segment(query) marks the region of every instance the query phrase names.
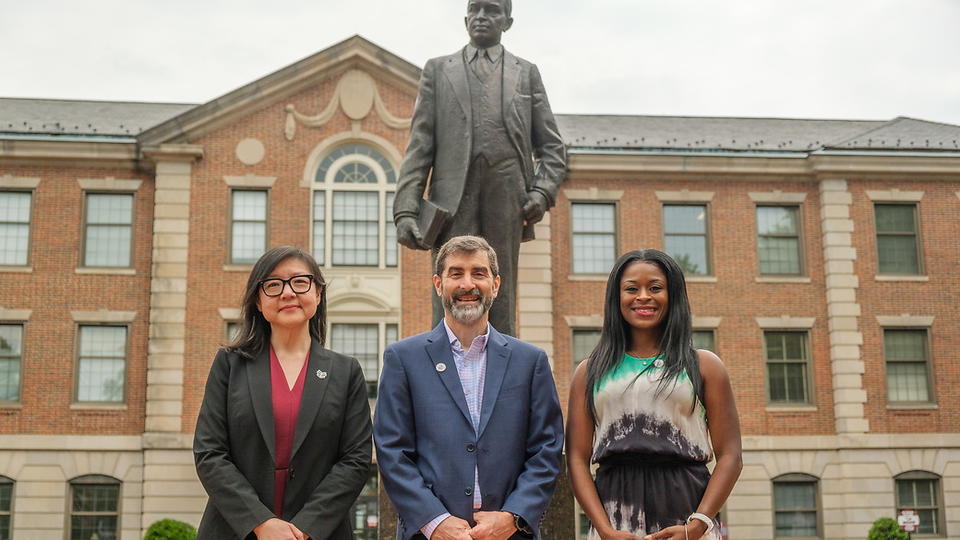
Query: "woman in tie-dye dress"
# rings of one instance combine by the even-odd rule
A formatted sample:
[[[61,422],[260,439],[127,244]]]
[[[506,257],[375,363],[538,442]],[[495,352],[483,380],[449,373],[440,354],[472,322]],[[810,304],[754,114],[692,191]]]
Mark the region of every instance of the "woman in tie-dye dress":
[[[576,497],[592,524],[589,540],[690,539],[720,538],[713,520],[733,488],[742,467],[739,424],[731,386],[722,361],[710,351],[693,349],[691,315],[682,270],[670,256],[654,249],[629,252],[618,260],[607,281],[603,327],[599,344],[576,371],[569,398],[567,437],[568,468]],[[715,457],[716,461],[712,477],[705,465]],[[591,461],[598,465],[595,481],[590,472]]]

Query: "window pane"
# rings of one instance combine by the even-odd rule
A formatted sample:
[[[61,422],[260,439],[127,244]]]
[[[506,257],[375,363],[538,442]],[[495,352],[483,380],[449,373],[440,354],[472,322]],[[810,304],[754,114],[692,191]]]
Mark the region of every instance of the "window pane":
[[[5,478],[0,478],[0,540],[10,540],[11,536],[10,533],[12,498],[13,483]]]
[[[363,370],[368,386],[368,396],[372,398],[376,397],[377,383],[379,375],[379,360],[380,350],[378,342],[378,324],[331,324],[331,348],[343,354],[357,358]]]
[[[925,402],[930,401],[926,362],[888,362],[887,367],[887,389],[889,401],[914,401]]]
[[[31,193],[11,192],[0,192],[0,265],[27,265],[29,231]]]
[[[788,537],[801,536],[813,537],[817,535],[817,482],[774,482],[774,504],[776,515],[776,536],[784,536]]]
[[[572,206],[573,257],[573,273],[607,274],[613,264],[616,255],[615,240],[615,226],[614,222],[615,206],[611,204],[575,203]]]
[[[395,196],[395,192],[387,192],[385,199],[384,223],[385,231],[385,266],[397,266],[398,246],[396,232],[396,228],[392,220],[392,210]]]
[[[77,401],[94,401],[123,402],[126,356],[126,327],[92,326],[82,326],[80,330],[80,352],[77,387]]]
[[[101,540],[117,540],[119,485],[105,484],[72,484],[71,522],[71,540],[88,540],[92,538],[97,538]]]
[[[84,262],[85,266],[116,267],[129,267],[131,263],[130,253],[131,241],[131,226],[101,225],[88,225],[85,246],[85,253]]]
[[[706,234],[706,207],[701,205],[666,205],[663,207],[664,217],[664,229],[665,233],[670,234],[682,233],[687,234]]]
[[[696,349],[704,349],[715,353],[715,338],[714,331],[710,330],[695,330],[693,333],[693,347]]]
[[[237,190],[232,192],[233,205],[232,210],[232,218],[235,220],[250,221],[265,221],[267,216],[267,193],[264,191]]]
[[[323,266],[325,263],[325,254],[326,240],[325,236],[326,230],[326,224],[325,217],[326,213],[325,202],[325,192],[321,191],[315,191],[313,203],[313,255],[318,265]]]
[[[128,225],[132,223],[132,212],[133,196],[130,194],[87,194],[87,224],[126,224]]]
[[[882,274],[905,274],[914,275],[919,273],[917,242],[915,236],[877,236],[878,254],[878,271]]]
[[[366,164],[358,162],[352,162],[341,166],[334,176],[334,182],[341,183],[377,183],[376,173]]]
[[[888,361],[895,360],[926,360],[926,349],[927,335],[925,330],[903,330],[889,329],[884,331],[884,348],[885,356]]]
[[[597,204],[575,203],[572,207],[573,232],[588,232],[609,233],[613,233],[614,205],[610,204]]]
[[[378,264],[379,218],[379,195],[375,192],[335,192],[333,196],[332,263],[336,265],[359,265],[374,266]]]
[[[809,360],[806,345],[806,332],[779,332],[771,331],[763,333],[766,348],[769,397],[770,402],[795,403],[808,402],[810,398],[808,384],[808,364]]]
[[[596,345],[599,341],[601,333],[600,330],[592,329],[573,329],[572,352],[572,369],[575,370],[581,361],[587,358],[593,350]]]
[[[695,275],[705,275],[709,273],[707,254],[707,241],[706,236],[673,236],[669,235],[664,238],[666,252],[670,254],[677,262],[686,274]]]
[[[907,233],[914,234],[916,231],[915,214],[915,205],[883,205],[875,205],[876,225],[878,233]]]
[[[798,234],[797,219],[798,208],[792,207],[759,206],[757,210],[758,233],[762,235],[788,235],[793,236]]]
[[[266,238],[266,223],[234,222],[232,231],[231,260],[236,263],[250,263],[254,262],[265,252]]]
[[[799,238],[763,237],[759,237],[759,252],[760,274],[800,274]]]
[[[896,480],[897,502],[897,512],[903,509],[910,509],[916,511],[920,519],[920,527],[918,532],[922,534],[939,534],[939,502],[938,497],[939,485],[937,479],[906,479]]]

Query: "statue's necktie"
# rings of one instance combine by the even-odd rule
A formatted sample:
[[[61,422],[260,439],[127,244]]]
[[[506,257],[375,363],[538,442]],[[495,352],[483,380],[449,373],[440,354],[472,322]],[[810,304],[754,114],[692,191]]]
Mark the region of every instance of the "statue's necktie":
[[[473,66],[476,74],[481,80],[485,80],[493,70],[493,63],[486,50],[481,49],[477,51],[477,56],[473,62]]]

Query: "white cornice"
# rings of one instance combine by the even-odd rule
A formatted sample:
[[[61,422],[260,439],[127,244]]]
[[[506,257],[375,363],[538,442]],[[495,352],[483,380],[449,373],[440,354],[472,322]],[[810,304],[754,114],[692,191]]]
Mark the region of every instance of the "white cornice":
[[[134,142],[53,141],[49,140],[5,140],[0,143],[0,161],[10,161],[34,163],[38,162],[47,163],[51,161],[61,161],[82,162],[85,166],[97,161],[96,165],[111,166],[132,167],[137,159],[137,148]]]

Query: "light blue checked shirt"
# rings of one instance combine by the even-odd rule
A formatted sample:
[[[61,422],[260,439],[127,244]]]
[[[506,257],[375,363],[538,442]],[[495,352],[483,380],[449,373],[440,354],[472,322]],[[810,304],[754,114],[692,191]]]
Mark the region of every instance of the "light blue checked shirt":
[[[478,430],[483,396],[487,356],[487,342],[489,334],[489,324],[485,334],[475,337],[468,351],[463,350],[459,340],[444,320],[444,326],[446,330],[468,408],[475,431]],[[444,513],[436,517],[421,528],[421,532],[429,540],[437,526],[452,514]],[[475,483],[473,491],[473,504],[475,511],[481,508],[481,496],[478,479],[478,472],[475,468]]]

